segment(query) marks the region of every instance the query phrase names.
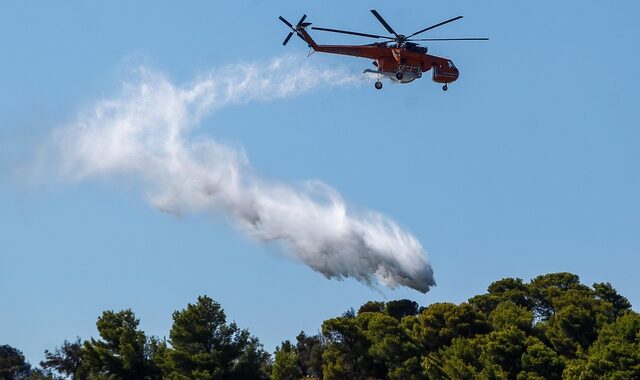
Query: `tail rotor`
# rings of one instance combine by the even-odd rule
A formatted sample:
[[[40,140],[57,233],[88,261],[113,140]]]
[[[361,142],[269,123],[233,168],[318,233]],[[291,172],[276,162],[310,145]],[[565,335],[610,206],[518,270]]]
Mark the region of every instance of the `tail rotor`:
[[[298,35],[299,38],[306,42],[304,38],[299,32],[300,28],[305,28],[310,25],[312,24],[310,23],[305,23],[304,21],[308,15],[304,14],[299,21],[295,26],[293,25],[281,16],[278,18],[292,30],[287,36],[283,42],[283,45],[286,46],[289,41],[294,34],[294,33]]]

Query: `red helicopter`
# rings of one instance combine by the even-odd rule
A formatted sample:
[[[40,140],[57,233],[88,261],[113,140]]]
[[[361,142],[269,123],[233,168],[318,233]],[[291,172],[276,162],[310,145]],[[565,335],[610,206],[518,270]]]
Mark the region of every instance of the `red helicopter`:
[[[295,26],[281,16],[278,18],[292,29],[283,42],[285,46],[294,34],[301,38],[313,51],[374,59],[373,64],[378,70],[367,69],[363,72],[378,74],[378,79],[375,83],[375,88],[379,90],[383,87],[379,77],[385,76],[398,83],[409,83],[416,79],[421,78],[423,73],[433,69],[432,77],[434,82],[443,83],[442,90],[447,91],[448,84],[457,80],[459,73],[453,62],[449,59],[427,54],[428,49],[417,44],[413,41],[475,41],[488,40],[488,38],[430,38],[414,39],[417,35],[457,20],[464,16],[458,16],[423,29],[409,35],[397,34],[375,9],[370,11],[392,36],[386,36],[335,29],[314,27],[310,29],[380,39],[385,39],[389,41],[372,43],[367,45],[318,45],[307,32],[306,28],[312,24],[304,21],[307,17],[305,14]]]

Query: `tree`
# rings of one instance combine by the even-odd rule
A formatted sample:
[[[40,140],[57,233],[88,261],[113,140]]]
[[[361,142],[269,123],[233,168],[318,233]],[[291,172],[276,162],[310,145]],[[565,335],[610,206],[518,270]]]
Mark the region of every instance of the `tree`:
[[[528,287],[532,300],[534,306],[533,310],[537,320],[544,321],[548,320],[557,310],[556,301],[568,291],[571,289],[590,292],[589,288],[581,284],[577,275],[565,272],[555,273],[538,276],[531,281]]]
[[[277,347],[274,356],[274,361],[271,374],[271,380],[297,380],[302,376],[302,372],[299,366],[298,357],[295,347],[287,340],[279,347]]]
[[[561,357],[551,348],[546,345],[539,339],[535,337],[528,337],[525,342],[526,349],[521,358],[521,371],[518,378],[561,379],[565,364]]]
[[[490,365],[498,365],[505,374],[510,378],[514,378],[520,372],[521,364],[520,360],[526,348],[525,343],[526,336],[524,332],[514,327],[504,330],[494,331],[487,335],[481,338],[482,359],[485,364]]]
[[[447,326],[448,316],[452,314],[454,309],[458,306],[451,303],[435,303],[426,308],[416,317],[405,320],[404,323],[410,335],[421,347],[425,351],[434,351],[449,344],[454,337],[453,333]]]
[[[429,379],[472,379],[479,378],[479,375],[483,368],[481,361],[481,357],[482,351],[476,339],[458,338],[454,338],[449,346],[437,352],[428,353],[422,357],[422,366],[424,375]]]
[[[322,325],[322,333],[326,343],[323,355],[323,375],[325,380],[338,379],[366,379],[371,373],[371,368],[373,361],[369,355],[370,342],[368,341],[355,318],[348,316],[342,316],[324,321]],[[360,317],[364,316],[371,313],[363,313]]]
[[[168,341],[146,336],[131,310],[103,313],[96,323],[101,339],[66,341],[53,351],[46,351],[40,369],[31,369],[21,352],[9,346],[0,346],[0,379],[51,380],[66,377],[83,380],[156,379],[259,379],[294,380],[308,376],[326,379],[383,379],[387,380],[466,379],[512,379],[519,380],[562,379],[640,379],[640,314],[631,310],[630,302],[607,283],[596,283],[591,287],[581,284],[578,276],[568,273],[554,273],[536,277],[527,284],[520,279],[508,278],[493,282],[486,293],[471,298],[467,304],[435,303],[421,309],[416,302],[407,299],[385,302],[368,301],[356,312],[351,308],[338,317],[324,320],[320,335],[310,336],[301,331],[294,342],[286,340],[275,350],[273,362],[255,337],[233,323],[228,323],[222,307],[207,296],[198,297],[197,302],[173,313],[173,322]]]
[[[0,348],[0,378],[6,380],[17,380],[26,378],[31,373],[31,365],[26,361],[24,356],[21,351],[8,345],[2,345]]]
[[[314,336],[307,336],[302,330],[296,338],[296,342],[295,346],[288,340],[283,342],[281,346],[276,348],[274,355],[274,361],[272,366],[271,379],[297,379],[305,377],[313,377],[318,378],[322,377],[322,356],[324,348],[322,337],[318,335]]]
[[[385,308],[385,304],[384,302],[376,301],[368,301],[359,308],[358,313],[359,314],[361,314],[365,312],[384,312]]]
[[[590,310],[573,305],[570,305],[559,310],[548,322],[544,329],[546,337],[550,341],[556,352],[569,357],[574,357],[578,347],[584,349],[588,348],[597,335],[595,319]]]
[[[174,312],[173,317],[174,322],[170,332],[170,341],[171,347],[167,349],[166,360],[163,365],[163,371],[168,378],[178,379],[185,378],[212,379],[259,379],[267,377],[266,364],[269,356],[263,350],[257,339],[251,336],[248,331],[239,329],[235,323],[227,324],[225,313],[219,304],[206,296],[199,296],[196,304],[188,304],[186,309]]]
[[[532,308],[532,300],[529,293],[529,289],[527,285],[523,283],[522,279],[516,278],[506,278],[501,280],[496,281],[489,285],[487,294],[479,295],[469,299],[469,303],[477,307],[488,315],[502,302],[509,301],[516,305],[530,309]]]
[[[615,321],[617,313],[612,303],[600,298],[595,291],[587,287],[581,288],[575,287],[555,296],[553,300],[554,313],[545,323],[541,323],[539,328],[546,336],[559,354],[574,358],[579,348],[586,351],[596,339],[602,327]]]
[[[594,342],[587,355],[580,357],[569,365],[563,374],[566,379],[640,379],[640,315],[630,311],[620,317],[613,323],[604,327],[600,333],[598,339]]]
[[[370,343],[368,352],[372,359],[373,363],[377,364],[376,369],[381,372],[376,373],[380,377],[391,379],[414,379],[421,378],[420,362],[416,359],[419,353],[417,346],[411,338],[409,337],[397,318],[392,316],[380,313],[376,313],[357,317],[363,319],[362,327],[364,334]]]
[[[401,319],[406,316],[415,316],[418,312],[418,304],[414,301],[406,299],[401,299],[403,300],[390,301],[386,303],[385,310],[386,314],[397,319]]]
[[[37,368],[36,369],[32,369],[26,377],[20,377],[21,380],[61,380],[64,378],[60,377],[56,377],[49,372],[51,371],[47,371]]]
[[[148,349],[146,336],[143,331],[138,330],[139,321],[131,310],[125,310],[120,312],[106,311],[98,318],[97,328],[102,340],[91,339],[85,342],[82,349],[82,364],[81,369],[85,371],[89,377],[104,376],[111,376],[125,380],[153,379],[159,377],[159,373],[150,359],[151,354]]]
[[[485,334],[492,330],[491,325],[484,314],[474,306],[466,303],[459,305],[455,305],[451,303],[435,303],[426,308],[416,317],[403,320],[405,327],[409,330],[408,334],[424,351],[434,351],[449,345],[454,338],[459,337],[472,337],[478,334]]]
[[[610,303],[613,309],[615,317],[619,317],[632,307],[628,299],[618,294],[616,290],[612,286],[610,283],[594,283],[593,285],[595,296],[600,300]]]
[[[80,370],[81,366],[82,350],[82,343],[79,337],[74,342],[64,341],[62,346],[58,347],[52,352],[45,350],[45,360],[41,361],[40,365],[43,369],[53,371],[58,374],[65,377],[70,377],[73,379],[82,379],[86,378]]]
[[[514,326],[526,332],[531,331],[533,324],[533,312],[524,307],[519,306],[511,301],[503,301],[497,305],[495,309],[489,314],[489,319],[495,330],[496,329],[505,329]]]
[[[324,349],[322,338],[320,335],[308,336],[302,331],[296,338],[296,346],[295,346],[300,370],[303,377],[322,377],[322,357]]]

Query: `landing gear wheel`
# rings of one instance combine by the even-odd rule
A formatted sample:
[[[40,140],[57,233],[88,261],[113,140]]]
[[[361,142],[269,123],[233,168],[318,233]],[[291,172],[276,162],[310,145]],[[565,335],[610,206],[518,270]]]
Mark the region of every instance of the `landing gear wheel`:
[[[442,91],[447,91],[448,89],[448,87],[446,83],[445,85],[443,85],[442,89],[444,90]]]
[[[404,76],[403,72],[397,72],[395,75],[395,76],[398,80],[402,80]]]
[[[382,82],[378,81],[374,83],[376,84],[374,85],[377,90],[378,90],[382,89],[383,85]]]

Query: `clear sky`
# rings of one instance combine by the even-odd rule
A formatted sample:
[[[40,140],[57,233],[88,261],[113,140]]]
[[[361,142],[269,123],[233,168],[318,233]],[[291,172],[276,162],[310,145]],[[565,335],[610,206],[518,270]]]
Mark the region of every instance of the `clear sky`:
[[[490,282],[507,276],[528,279],[540,274],[567,270],[579,275],[584,283],[609,281],[638,308],[640,301],[637,273],[640,262],[640,159],[638,46],[640,5],[637,1],[608,2],[408,2],[280,1],[255,0],[248,2],[193,1],[188,4],[168,1],[56,2],[6,1],[0,3],[0,341],[21,349],[34,364],[44,351],[72,338],[96,336],[95,321],[103,310],[133,308],[148,335],[168,336],[173,312],[205,293],[221,303],[230,318],[257,335],[268,350],[302,330],[315,333],[323,320],[370,300],[412,299],[423,305],[440,301],[462,302],[485,289]],[[437,286],[425,295],[408,288],[374,290],[353,280],[331,281],[301,263],[288,259],[275,244],[264,245],[249,239],[219,218],[201,215],[173,217],[150,206],[139,186],[125,181],[25,182],[18,169],[31,160],[52,130],[67,125],[85,108],[119,93],[124,77],[136,66],[152,67],[178,86],[219,67],[245,63],[259,64],[287,54],[303,58],[308,48],[294,38],[286,48],[280,44],[288,32],[277,16],[296,21],[304,12],[315,25],[377,34],[385,32],[368,10],[376,8],[394,28],[407,34],[460,14],[466,18],[432,32],[429,37],[491,37],[489,42],[431,43],[429,53],[452,58],[462,73],[446,94],[427,76],[407,86],[388,83],[378,92],[372,82],[357,86],[319,87],[294,96],[227,107],[200,122],[197,133],[244,149],[255,170],[263,177],[293,184],[316,178],[335,188],[355,208],[376,210],[392,218],[421,241],[432,263]],[[356,74],[371,66],[368,60],[315,54],[307,60]],[[318,43],[369,43],[365,38],[313,33]]]

